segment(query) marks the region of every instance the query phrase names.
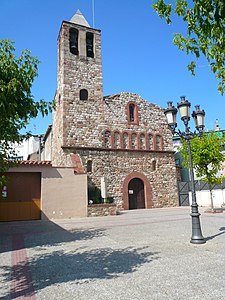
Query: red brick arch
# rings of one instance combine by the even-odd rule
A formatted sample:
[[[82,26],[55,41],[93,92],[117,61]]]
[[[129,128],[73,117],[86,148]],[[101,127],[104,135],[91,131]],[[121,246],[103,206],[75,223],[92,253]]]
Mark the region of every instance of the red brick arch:
[[[144,184],[145,202],[145,207],[148,208],[152,208],[152,189],[150,184],[147,178],[144,174],[137,172],[133,172],[127,176],[124,181],[123,186],[123,208],[126,210],[130,209],[129,208],[129,202],[128,187],[129,183],[132,179],[137,178],[142,180]]]

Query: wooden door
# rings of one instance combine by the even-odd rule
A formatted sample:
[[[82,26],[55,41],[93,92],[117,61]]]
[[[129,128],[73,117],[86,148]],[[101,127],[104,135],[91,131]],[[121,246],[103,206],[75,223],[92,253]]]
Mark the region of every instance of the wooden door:
[[[30,172],[26,173],[20,172],[15,172],[11,173],[7,173],[6,175],[8,179],[6,186],[0,197],[0,221],[30,220],[40,219],[41,213],[40,207],[41,191],[41,173]]]
[[[129,203],[129,209],[140,209],[145,208],[145,199],[144,188],[144,184],[142,180],[138,178],[133,178],[129,183],[128,187]]]

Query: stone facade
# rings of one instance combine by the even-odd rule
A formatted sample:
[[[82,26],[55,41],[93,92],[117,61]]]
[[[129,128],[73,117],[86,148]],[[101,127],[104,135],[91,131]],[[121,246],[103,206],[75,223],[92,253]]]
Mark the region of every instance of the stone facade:
[[[102,86],[102,68],[100,31],[83,25],[63,21],[59,34],[58,45],[58,85],[55,99],[56,107],[53,118],[52,157],[53,166],[73,167],[75,173],[87,173],[89,185],[101,189],[101,178],[105,177],[107,181],[107,187],[108,197],[112,197],[118,209],[162,207],[178,205],[177,185],[176,172],[171,134],[167,127],[166,119],[162,108],[146,101],[136,94],[123,92],[119,94],[103,97]],[[71,53],[71,28],[76,30],[77,45],[78,49],[76,54]],[[87,38],[90,33],[93,38],[92,50],[94,57],[88,57]],[[87,97],[83,99],[82,92],[87,93]]]
[[[87,214],[88,217],[103,216],[107,216],[111,215],[112,216],[117,214],[117,209],[116,204],[94,204],[92,205],[88,205]]]

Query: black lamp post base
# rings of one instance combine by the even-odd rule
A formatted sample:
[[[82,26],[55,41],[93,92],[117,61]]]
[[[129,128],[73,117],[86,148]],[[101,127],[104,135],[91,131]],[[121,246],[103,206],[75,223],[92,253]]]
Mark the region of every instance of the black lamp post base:
[[[202,239],[199,239],[191,238],[190,243],[195,244],[203,244],[207,242],[205,240],[202,236]]]
[[[200,218],[200,214],[198,211],[198,207],[197,203],[195,203],[191,205],[192,209],[191,215],[192,219],[192,236],[190,242],[193,244],[202,244],[206,243],[206,241],[203,236],[201,231]]]

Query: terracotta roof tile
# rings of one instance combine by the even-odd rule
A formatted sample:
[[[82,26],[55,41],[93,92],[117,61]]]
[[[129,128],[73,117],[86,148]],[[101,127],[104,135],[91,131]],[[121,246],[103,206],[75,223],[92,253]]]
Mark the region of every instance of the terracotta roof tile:
[[[52,165],[51,161],[45,161],[29,160],[22,160],[17,162],[19,163],[17,164],[24,165],[38,165],[36,166],[43,165],[47,165],[51,166]]]

